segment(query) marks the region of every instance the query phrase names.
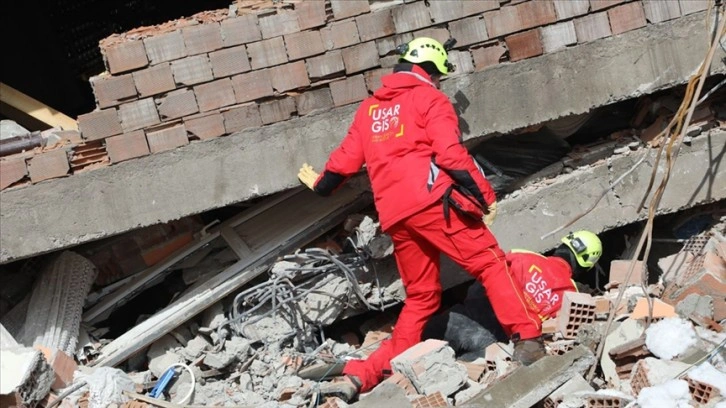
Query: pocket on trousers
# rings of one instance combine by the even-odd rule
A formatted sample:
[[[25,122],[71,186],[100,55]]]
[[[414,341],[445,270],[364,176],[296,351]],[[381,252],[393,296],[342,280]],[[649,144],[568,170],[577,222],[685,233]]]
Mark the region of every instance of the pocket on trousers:
[[[458,256],[460,260],[465,261],[481,255],[489,246],[488,238],[486,240],[486,229],[483,224],[474,226],[466,224],[470,223],[458,223],[453,228],[449,227],[445,228],[444,233],[452,245],[451,254],[446,254],[453,258]]]

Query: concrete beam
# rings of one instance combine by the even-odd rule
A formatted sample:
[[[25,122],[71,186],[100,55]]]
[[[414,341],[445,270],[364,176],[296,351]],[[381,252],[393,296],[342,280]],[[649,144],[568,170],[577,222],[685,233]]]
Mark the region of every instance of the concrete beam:
[[[0,192],[0,264],[118,234],[132,229],[172,220],[297,186],[296,174],[301,164],[306,161],[319,168],[342,137],[356,107],[348,106],[317,115],[308,116],[208,141],[192,144],[175,150],[64,178]],[[444,90],[459,101],[463,126],[468,138],[498,132],[503,133],[532,124],[546,121],[686,82],[706,54],[706,32],[703,12],[529,60],[505,65],[445,82]],[[720,49],[714,59],[719,62],[724,55]],[[724,67],[719,65],[713,72],[724,72]]]

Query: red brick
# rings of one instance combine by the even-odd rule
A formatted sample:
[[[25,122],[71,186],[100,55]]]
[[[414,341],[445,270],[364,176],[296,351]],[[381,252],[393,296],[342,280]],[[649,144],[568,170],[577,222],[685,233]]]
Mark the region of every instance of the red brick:
[[[623,286],[632,285],[640,285],[646,272],[644,268],[645,266],[642,261],[637,261],[629,280],[626,280],[627,274],[632,262],[628,260],[613,260],[610,265],[609,278],[609,284],[617,283]]]
[[[278,13],[269,16],[259,17],[259,24],[263,39],[267,39],[293,33],[300,31],[298,20],[297,13],[290,11],[285,11],[281,9],[278,9]]]
[[[578,43],[582,43],[610,36],[611,34],[608,16],[606,12],[601,12],[599,13],[591,14],[574,20],[576,34],[577,34]]]
[[[191,115],[198,112],[198,108],[195,96],[193,91],[186,89],[179,89],[164,96],[156,99],[158,113],[162,121],[180,118],[184,116]]]
[[[144,67],[149,63],[144,45],[140,39],[133,41],[126,41],[112,45],[108,47],[101,48],[102,54],[104,55],[108,71],[112,74],[116,74]]]
[[[259,108],[256,103],[244,104],[246,105],[235,106],[227,110],[222,112],[224,121],[224,125],[226,132],[230,134],[239,131],[250,128],[256,128],[262,126],[262,121],[260,115]]]
[[[474,68],[472,56],[468,50],[453,50],[448,52],[448,58],[449,62],[455,66],[455,71],[449,74],[449,77],[473,72]]]
[[[309,75],[311,79],[321,79],[333,76],[341,73],[345,71],[345,66],[343,62],[342,53],[340,50],[334,50],[317,57],[307,59],[306,64]]]
[[[144,97],[158,94],[172,90],[176,87],[172,73],[171,66],[167,63],[163,63],[133,73],[133,78],[140,97]]]
[[[78,367],[78,366],[74,359],[62,351],[55,349],[52,350],[42,346],[35,346],[36,349],[40,350],[56,376],[51,386],[52,390],[57,391],[70,386],[73,382],[74,373]]]
[[[225,19],[221,23],[221,33],[223,46],[227,47],[244,44],[261,40],[262,37],[258,22],[258,17],[254,14],[248,14],[237,17]]]
[[[381,78],[386,75],[392,73],[392,70],[389,68],[381,68],[377,69],[364,72],[364,76],[367,88],[371,93],[375,91],[382,86],[381,82]]]
[[[431,17],[425,2],[419,2],[397,6],[392,9],[392,16],[395,28],[397,33],[402,33],[417,30],[431,25]]]
[[[359,44],[342,50],[342,56],[347,74],[351,74],[355,73],[379,66],[379,60],[378,51],[375,42],[371,41],[365,43]]]
[[[624,2],[628,0],[590,0],[590,11],[592,12],[604,9]]]
[[[284,39],[286,46],[288,56],[291,61],[300,59],[324,53],[326,49],[323,43],[321,35],[319,31],[305,31],[286,35],[285,34]]]
[[[709,0],[679,0],[680,9],[682,15],[686,15],[700,11],[708,10]]]
[[[128,132],[161,123],[153,98],[147,98],[122,105],[119,108],[118,114],[121,125],[124,132]]]
[[[248,44],[247,49],[251,62],[251,68],[254,70],[284,63],[288,61],[283,36]]]
[[[150,37],[144,38],[144,44],[150,64],[152,65],[185,57],[187,54],[181,32],[177,30],[177,31],[170,32]]]
[[[123,132],[116,109],[105,109],[91,112],[83,115],[79,115],[78,120],[79,129],[82,135],[85,140],[95,140],[119,134]]]
[[[380,11],[359,16],[355,18],[358,33],[361,41],[367,41],[382,37],[389,35],[395,34],[395,27],[390,9],[386,9]]]
[[[335,20],[339,20],[369,12],[370,8],[368,0],[331,0],[331,5],[334,17]]]
[[[193,55],[211,52],[223,48],[220,24],[216,22],[209,22],[207,23],[189,26],[182,29],[182,34],[187,53],[187,55]]]
[[[573,21],[568,21],[546,26],[541,28],[542,41],[544,52],[547,53],[563,49],[569,45],[577,44],[577,38]]]
[[[520,33],[514,34],[505,38],[505,41],[509,50],[510,61],[512,62],[544,54],[541,41],[540,30],[538,29],[532,30]]]
[[[368,93],[363,75],[357,75],[348,78],[330,83],[330,87],[334,103],[336,107],[358,102],[368,97]]]
[[[136,97],[137,93],[133,78],[129,73],[124,75],[114,76],[107,75],[91,77],[90,81],[97,103],[100,108],[105,108],[117,105],[122,102]]]
[[[156,153],[177,148],[185,145],[189,143],[186,130],[184,124],[179,124],[172,126],[166,127],[158,130],[148,131],[146,135],[149,147],[151,153]]]
[[[31,180],[34,183],[49,179],[66,176],[70,168],[67,153],[63,148],[35,155],[28,160],[28,169]]]
[[[589,0],[554,0],[554,6],[556,11],[557,19],[560,20],[568,19],[577,16],[587,14],[590,8]]]
[[[272,82],[269,70],[259,70],[237,75],[231,78],[233,88],[237,103],[242,103],[274,95],[272,86]]]
[[[516,5],[521,25],[521,29],[526,29],[541,26],[555,22],[557,18],[556,12],[553,4],[551,0],[539,0],[535,1],[529,1]]]
[[[313,90],[310,90],[295,96],[295,99],[297,107],[297,111],[299,115],[305,115],[317,111],[326,111],[332,109],[334,106],[330,89],[328,87],[325,87]]]
[[[305,30],[316,27],[324,26],[327,20],[327,16],[325,10],[325,0],[308,0],[306,1],[295,4],[295,11],[298,16],[298,22],[300,30]]]
[[[229,78],[223,78],[207,83],[195,86],[194,91],[200,112],[204,112],[226,106],[235,104],[236,102],[235,94],[232,82]]]
[[[127,160],[148,155],[150,152],[146,137],[143,130],[138,130],[128,133],[111,137],[105,139],[106,147],[111,163],[116,163]]]
[[[460,20],[451,22],[449,28],[451,32],[451,36],[457,40],[456,47],[465,46],[482,42],[488,40],[487,30],[484,19],[478,16],[474,16]]]
[[[357,27],[354,20],[347,20],[347,21],[332,23],[320,30],[325,47],[329,50],[343,48],[351,45],[358,44],[360,40]]]
[[[612,8],[607,11],[613,35],[615,35],[639,28],[643,27],[647,24],[642,4],[639,2],[634,2]]]
[[[264,102],[259,105],[260,116],[263,124],[269,124],[289,119],[296,110],[294,99],[288,96],[287,98],[279,99],[267,102]]]
[[[275,91],[281,93],[294,89],[306,87],[310,85],[310,81],[308,77],[304,61],[298,61],[291,63],[271,68],[270,69],[270,74],[272,81],[272,86]]]
[[[447,40],[452,37],[448,29],[441,27],[430,27],[414,32],[413,35],[415,37],[428,37],[436,40],[443,44]],[[483,22],[482,25],[483,28]]]
[[[392,36],[383,38],[376,40],[376,45],[378,49],[379,56],[384,56],[394,54],[396,49],[399,45],[404,44],[410,42],[413,38],[413,33],[405,33],[403,34],[399,34]]]
[[[681,13],[681,10],[678,2],[674,1],[648,0],[644,0],[643,4],[646,18],[651,23],[656,23],[665,21],[680,17]]]
[[[251,69],[248,56],[244,45],[240,45],[240,46],[224,49],[210,53],[209,58],[211,65],[213,74],[215,78],[220,78],[229,76],[240,73],[246,72]]]
[[[173,73],[174,83],[181,85],[192,85],[210,81],[214,79],[211,65],[206,54],[204,55],[198,55],[189,57],[174,61],[171,64],[171,69]]]
[[[521,30],[520,29],[521,25],[516,6],[505,6],[498,10],[488,12],[484,14],[485,25],[490,38],[498,37]]]
[[[569,339],[575,338],[581,325],[592,323],[595,317],[595,301],[589,294],[573,292],[568,292],[564,293],[560,311],[557,316],[558,324],[557,328],[564,338]]]
[[[470,15],[477,14],[492,10],[499,8],[500,2],[499,0],[475,0],[471,1],[465,1],[461,2],[463,11],[463,18]]]
[[[189,136],[202,140],[206,140],[222,136],[225,132],[224,120],[222,114],[215,110],[214,112],[196,115],[184,118],[184,124]]]
[[[13,184],[23,179],[28,173],[25,159],[21,158],[8,159],[0,160],[0,190],[4,189]]]

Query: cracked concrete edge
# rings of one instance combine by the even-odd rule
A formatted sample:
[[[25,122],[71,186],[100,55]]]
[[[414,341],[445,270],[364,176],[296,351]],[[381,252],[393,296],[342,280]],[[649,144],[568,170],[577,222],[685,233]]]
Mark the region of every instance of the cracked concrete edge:
[[[331,151],[340,141],[357,106],[351,105],[320,114],[303,117],[209,141],[194,143],[178,149],[63,178],[0,192],[0,264],[119,234],[134,229],[168,221],[299,186],[296,175],[301,164],[307,162],[320,169]],[[500,66],[446,81],[443,89],[455,99],[463,95],[470,105],[461,115],[468,138],[497,132],[501,133],[564,116],[686,82],[706,51],[704,13],[699,13],[529,60]],[[724,54],[720,49],[715,60],[720,60]],[[724,66],[720,66],[712,72],[724,72]]]

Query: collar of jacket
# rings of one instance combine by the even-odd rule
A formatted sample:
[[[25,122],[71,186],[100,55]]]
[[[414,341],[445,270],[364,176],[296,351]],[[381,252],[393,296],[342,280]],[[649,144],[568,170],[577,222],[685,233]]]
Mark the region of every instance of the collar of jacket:
[[[430,85],[435,87],[428,73],[423,69],[417,65],[409,63],[399,63],[394,66],[393,73],[396,74],[404,74],[411,75],[424,82]]]

